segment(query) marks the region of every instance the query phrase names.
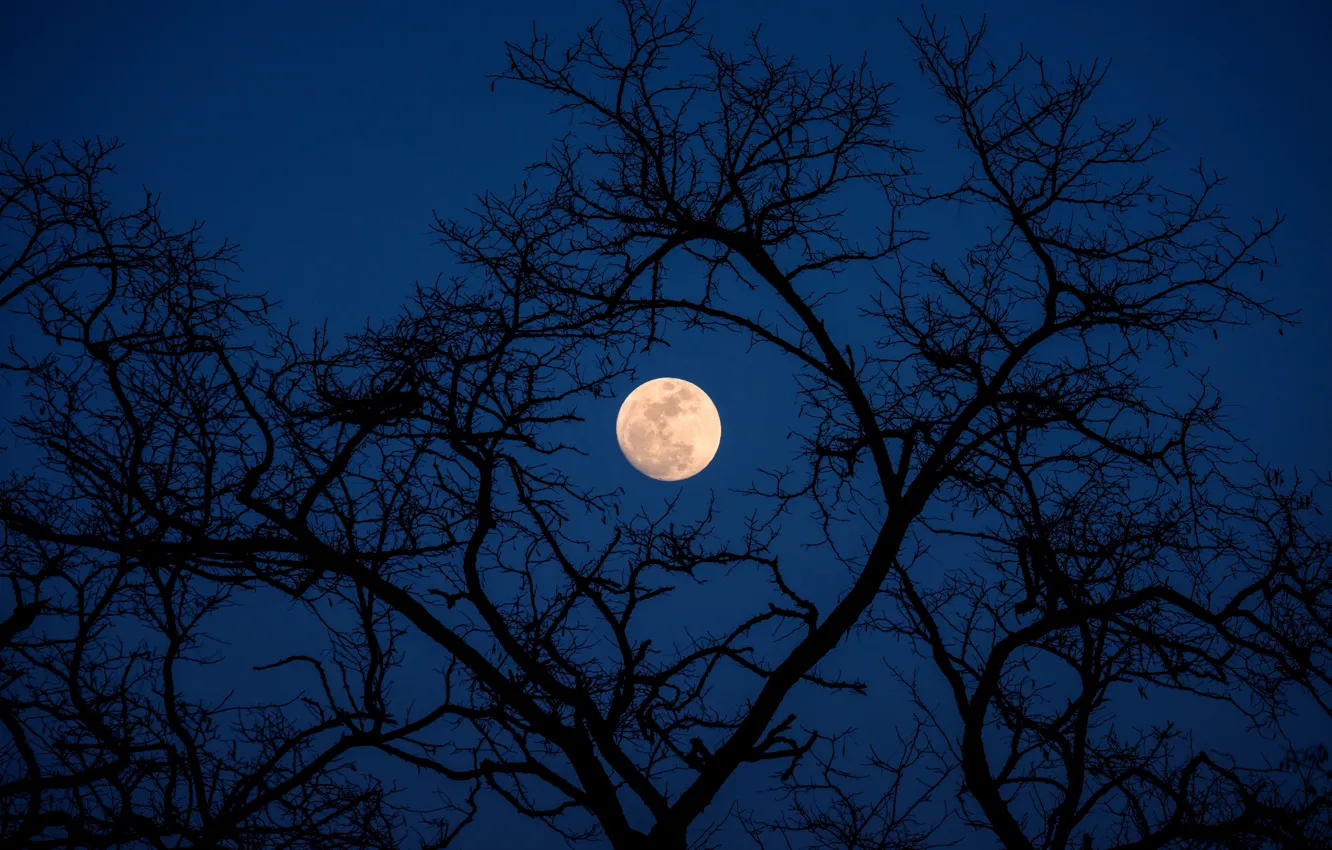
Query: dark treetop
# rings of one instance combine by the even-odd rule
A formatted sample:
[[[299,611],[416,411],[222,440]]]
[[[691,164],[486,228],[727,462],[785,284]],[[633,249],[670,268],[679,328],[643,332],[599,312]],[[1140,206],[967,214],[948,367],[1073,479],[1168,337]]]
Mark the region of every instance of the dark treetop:
[[[564,841],[622,848],[734,847],[917,848],[959,841],[1012,848],[1307,847],[1330,841],[1327,752],[1332,585],[1324,480],[1267,464],[1226,418],[1214,380],[1188,354],[1253,324],[1279,340],[1296,317],[1267,287],[1281,217],[1230,210],[1218,174],[1166,152],[1164,123],[1098,105],[1114,78],[1104,63],[1064,65],[923,12],[878,36],[912,58],[915,85],[941,119],[911,135],[893,90],[864,63],[803,62],[761,40],[712,39],[690,7],[628,1],[573,38],[533,34],[510,43],[495,84],[553,108],[549,146],[508,191],[487,192],[433,220],[452,271],[408,293],[401,309],[348,335],[299,325],[240,281],[235,248],[173,223],[154,196],[120,197],[110,176],[119,145],[98,140],[0,147],[0,301],[10,333],[0,563],[10,600],[0,630],[0,840],[17,847],[433,847]],[[749,469],[723,463],[669,493],[606,471],[613,401],[662,363],[693,365],[724,410],[723,450],[756,460]],[[727,386],[769,383],[787,406],[767,443],[753,414],[728,418]],[[703,498],[729,472],[734,491]],[[511,815],[542,829],[520,839]]]

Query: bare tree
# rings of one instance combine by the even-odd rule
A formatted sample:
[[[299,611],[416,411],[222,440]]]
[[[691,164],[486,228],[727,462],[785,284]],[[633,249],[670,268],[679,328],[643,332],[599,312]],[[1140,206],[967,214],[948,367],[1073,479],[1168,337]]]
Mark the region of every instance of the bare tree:
[[[737,56],[702,39],[694,12],[627,0],[618,37],[595,26],[564,48],[541,36],[510,46],[504,80],[545,90],[575,124],[512,195],[485,195],[466,219],[438,219],[437,233],[467,274],[419,289],[399,320],[338,341],[276,325],[266,301],[233,294],[224,275],[229,253],[160,226],[151,200],[137,216],[113,217],[97,187],[108,146],[6,156],[2,216],[27,245],[5,259],[0,294],[39,333],[12,345],[6,367],[27,389],[7,437],[32,457],[0,491],[3,567],[18,606],[4,625],[2,836],[15,846],[388,846],[449,844],[487,798],[545,824],[568,840],[644,849],[722,846],[730,818],[762,846],[913,849],[987,833],[1005,847],[1304,847],[1329,840],[1326,753],[1286,747],[1280,730],[1294,700],[1329,710],[1329,537],[1317,518],[1318,487],[1264,466],[1219,422],[1216,393],[1199,374],[1192,396],[1170,399],[1149,381],[1201,332],[1251,320],[1292,321],[1252,289],[1276,220],[1236,229],[1213,200],[1221,180],[1199,168],[1186,188],[1152,178],[1159,123],[1102,123],[1087,110],[1104,70],[1072,68],[1055,77],[1028,54],[998,65],[982,49],[983,29],[951,37],[931,18],[906,33],[973,167],[946,188],[923,188],[895,131],[889,89],[864,67],[807,69],[752,42]],[[741,333],[792,367],[802,398],[799,454],[747,492],[756,509],[734,534],[720,517],[622,511],[618,494],[589,491],[563,469],[560,429],[681,327]],[[287,599],[324,649],[283,648],[233,681],[267,699],[189,697],[183,683],[225,656],[209,630],[226,609]],[[1229,706],[1273,737],[1270,764],[1198,747],[1169,719],[1123,722],[1126,700],[1168,692]],[[879,700],[898,726],[889,755],[792,708],[797,693]],[[652,619],[687,584],[758,580],[766,592],[737,596],[734,617],[690,636]],[[972,204],[990,224],[961,258],[928,261],[922,233],[903,226],[920,206]],[[849,636],[915,650],[894,683],[861,682],[832,670]],[[398,766],[437,780],[439,807],[415,813],[377,776]],[[851,192],[872,192],[884,207],[873,232],[850,233],[838,207]],[[770,795],[719,811],[754,767],[773,776]],[[784,539],[779,520],[802,510],[815,518],[815,549]],[[829,322],[836,297],[858,299],[858,322]],[[695,285],[670,276],[682,261],[705,270]],[[942,570],[921,561],[931,546],[951,552]]]

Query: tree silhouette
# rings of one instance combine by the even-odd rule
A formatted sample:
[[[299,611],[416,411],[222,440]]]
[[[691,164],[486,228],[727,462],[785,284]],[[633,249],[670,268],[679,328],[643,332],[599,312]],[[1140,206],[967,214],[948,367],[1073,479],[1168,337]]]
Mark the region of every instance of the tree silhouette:
[[[541,37],[508,46],[509,68],[496,79],[544,90],[574,123],[512,195],[486,194],[473,214],[435,227],[466,275],[419,288],[399,319],[338,341],[277,324],[269,301],[232,292],[229,245],[207,250],[198,231],[165,228],[151,196],[137,213],[115,216],[101,186],[115,144],[1,150],[5,246],[0,301],[24,325],[4,363],[25,404],[8,419],[0,559],[16,606],[0,628],[4,741],[0,837],[13,847],[445,847],[490,803],[541,821],[566,839],[634,849],[722,846],[725,834],[764,847],[913,848],[980,836],[1009,848],[1307,847],[1330,840],[1326,753],[1285,746],[1280,725],[1295,703],[1329,711],[1329,539],[1316,505],[1320,487],[1263,465],[1219,420],[1217,395],[1200,373],[1193,394],[1171,399],[1149,379],[1201,332],[1254,320],[1292,321],[1253,290],[1276,219],[1237,228],[1213,201],[1220,179],[1199,167],[1187,189],[1151,177],[1160,123],[1097,121],[1087,109],[1105,69],[1072,67],[1056,76],[1027,53],[997,65],[982,48],[983,28],[950,35],[931,16],[906,33],[972,167],[945,188],[925,188],[895,131],[890,90],[864,67],[808,69],[752,41],[737,55],[702,39],[694,11],[626,0],[618,35],[594,26],[566,47]],[[712,512],[621,513],[618,494],[590,491],[562,469],[560,429],[680,328],[740,333],[797,375],[802,403],[794,466],[765,475],[746,494],[755,507],[740,534],[723,534]],[[1258,765],[1191,742],[1190,730],[1127,708],[1166,691],[1233,707],[1271,737],[1272,760]],[[248,666],[229,665],[216,623],[272,599],[289,600],[309,633]],[[886,754],[794,705],[794,694],[881,700],[898,750]],[[731,619],[687,635],[654,620],[688,584],[746,582]],[[987,223],[963,256],[929,261],[914,214],[967,204]],[[866,682],[835,672],[837,649],[853,636],[898,657],[894,682]],[[445,794],[436,808],[416,811],[384,776],[404,767]],[[848,234],[840,198],[858,191],[883,203],[873,235]],[[820,533],[814,549],[786,540],[780,519],[809,513]],[[863,311],[855,324],[830,321],[834,278]],[[755,763],[773,786],[719,813]],[[954,552],[942,569],[921,563],[931,545]],[[670,276],[683,262],[703,270],[694,284]]]

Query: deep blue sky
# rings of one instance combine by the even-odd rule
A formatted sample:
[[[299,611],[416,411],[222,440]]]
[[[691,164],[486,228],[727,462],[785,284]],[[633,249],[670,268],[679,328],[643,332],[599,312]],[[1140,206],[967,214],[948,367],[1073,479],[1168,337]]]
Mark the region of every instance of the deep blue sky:
[[[126,189],[143,184],[163,194],[168,215],[207,220],[209,234],[241,243],[245,286],[269,291],[300,321],[351,329],[370,317],[391,317],[413,280],[431,281],[447,262],[427,233],[431,212],[458,215],[479,190],[512,186],[522,165],[539,155],[559,123],[543,115],[545,100],[510,85],[491,94],[484,74],[502,69],[502,41],[523,38],[532,23],[565,34],[615,10],[608,1],[350,4],[9,2],[0,7],[0,128],[20,141],[113,134],[128,143],[118,161]],[[1246,431],[1282,461],[1329,464],[1327,391],[1322,363],[1332,362],[1332,338],[1322,324],[1332,297],[1325,283],[1324,259],[1332,165],[1320,149],[1332,135],[1321,87],[1330,70],[1319,54],[1332,12],[1328,4],[1279,0],[1258,5],[1238,2],[1002,3],[990,10],[991,49],[1000,54],[1020,41],[1048,60],[1113,58],[1115,65],[1099,108],[1108,116],[1158,114],[1170,118],[1167,139],[1184,163],[1198,157],[1232,179],[1226,197],[1241,214],[1281,210],[1290,217],[1276,243],[1283,266],[1265,277],[1275,296],[1304,310],[1306,325],[1280,338],[1266,329],[1202,347]],[[895,18],[918,16],[917,4],[833,0],[811,3],[749,0],[701,4],[707,28],[726,43],[760,24],[773,47],[817,64],[829,56],[849,62],[866,53],[877,74],[899,85],[902,136],[910,143],[930,136],[937,103],[921,83]],[[930,7],[944,15],[977,18],[987,4],[955,1]],[[719,391],[744,416],[749,375]],[[745,425],[728,418],[729,434]]]
[[[369,320],[393,317],[411,285],[448,270],[448,258],[427,233],[432,211],[459,216],[478,191],[509,188],[561,127],[537,94],[506,85],[491,93],[484,75],[503,68],[503,42],[527,36],[532,22],[558,35],[617,13],[610,2],[324,3],[320,4],[0,1],[0,130],[20,143],[98,135],[123,139],[119,189],[132,193],[140,183],[160,193],[169,220],[206,219],[208,234],[241,244],[240,289],[268,291],[300,323],[351,331]],[[1232,424],[1276,463],[1332,468],[1327,364],[1332,362],[1326,258],[1332,162],[1323,150],[1332,132],[1324,91],[1331,72],[1324,52],[1332,4],[1313,2],[1068,2],[995,3],[989,49],[1003,56],[1020,42],[1053,62],[1111,57],[1115,63],[1097,113],[1110,117],[1168,116],[1167,140],[1183,164],[1200,158],[1232,180],[1223,198],[1241,216],[1282,211],[1289,219],[1275,240],[1281,266],[1267,271],[1265,285],[1282,306],[1303,309],[1305,324],[1281,337],[1266,326],[1200,342],[1190,365],[1208,365],[1231,406]],[[812,64],[867,56],[877,75],[899,85],[899,136],[916,147],[941,138],[932,118],[940,107],[921,79],[895,18],[918,19],[917,3],[772,0],[700,3],[706,29],[731,46],[760,23],[771,47]],[[705,386],[725,418],[722,451],[693,491],[744,485],[759,465],[773,465],[784,434],[769,426],[789,415],[788,380],[728,342],[657,355],[642,377],[671,372]],[[610,435],[614,406],[587,412],[588,475],[630,487],[629,498],[660,499],[620,458]],[[944,17],[977,19],[988,3],[955,1],[930,5]],[[959,234],[934,233],[941,258]],[[923,166],[947,166],[947,155],[925,151]]]

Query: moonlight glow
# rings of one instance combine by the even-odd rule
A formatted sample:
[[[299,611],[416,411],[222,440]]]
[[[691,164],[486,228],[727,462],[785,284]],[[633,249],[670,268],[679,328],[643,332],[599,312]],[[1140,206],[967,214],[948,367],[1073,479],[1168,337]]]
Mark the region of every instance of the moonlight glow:
[[[678,481],[691,477],[704,469],[714,457],[720,444],[721,424],[717,409],[704,391],[690,382],[672,378],[657,378],[637,387],[624,401],[617,416],[616,431],[620,448],[628,461],[643,474],[661,481]]]

